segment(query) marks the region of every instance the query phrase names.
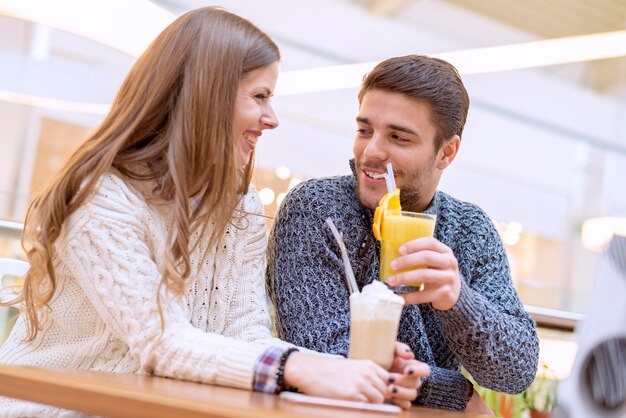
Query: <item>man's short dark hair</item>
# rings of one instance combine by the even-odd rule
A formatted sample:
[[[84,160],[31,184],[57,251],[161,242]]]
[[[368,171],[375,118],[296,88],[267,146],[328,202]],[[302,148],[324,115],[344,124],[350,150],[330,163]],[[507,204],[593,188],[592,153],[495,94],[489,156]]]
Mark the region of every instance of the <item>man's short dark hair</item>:
[[[454,66],[441,59],[419,55],[409,55],[387,59],[380,63],[364,77],[358,97],[360,103],[365,93],[371,90],[380,90],[390,92],[400,93],[412,99],[424,102],[430,107],[432,121],[437,130],[437,137],[435,141],[436,150],[440,148],[444,140],[456,135],[461,136],[466,121],[469,105],[469,97],[458,72]]]

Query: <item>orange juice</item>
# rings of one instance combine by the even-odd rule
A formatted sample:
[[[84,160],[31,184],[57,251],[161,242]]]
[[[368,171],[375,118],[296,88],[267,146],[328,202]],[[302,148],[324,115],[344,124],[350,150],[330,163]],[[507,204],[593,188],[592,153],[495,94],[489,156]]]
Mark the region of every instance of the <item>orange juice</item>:
[[[386,283],[388,278],[399,272],[391,269],[391,262],[400,256],[398,251],[400,246],[411,240],[424,237],[433,236],[437,216],[423,213],[387,211],[384,217],[384,221],[381,226],[381,247],[380,270],[380,280]],[[401,288],[397,289],[398,293],[406,293],[423,289],[423,283],[415,283],[409,286],[401,286]],[[413,270],[411,269],[406,269],[401,272]]]

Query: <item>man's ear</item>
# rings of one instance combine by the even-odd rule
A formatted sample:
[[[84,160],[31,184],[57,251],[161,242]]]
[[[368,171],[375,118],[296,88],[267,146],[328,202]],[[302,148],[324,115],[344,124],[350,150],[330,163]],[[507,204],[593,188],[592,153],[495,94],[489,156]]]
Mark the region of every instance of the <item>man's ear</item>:
[[[455,135],[452,137],[444,140],[440,149],[437,155],[437,169],[443,170],[449,166],[454,160],[459,150],[461,141],[459,135]]]

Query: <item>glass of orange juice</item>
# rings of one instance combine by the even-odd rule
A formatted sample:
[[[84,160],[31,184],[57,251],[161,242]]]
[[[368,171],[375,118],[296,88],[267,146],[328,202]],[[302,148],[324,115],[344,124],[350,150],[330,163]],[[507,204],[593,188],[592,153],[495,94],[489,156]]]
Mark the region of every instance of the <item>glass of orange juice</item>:
[[[380,225],[381,246],[380,269],[380,280],[387,284],[389,278],[395,274],[402,272],[414,270],[415,268],[404,269],[400,271],[396,271],[391,268],[391,262],[400,256],[399,251],[400,246],[409,241],[419,238],[433,236],[436,222],[436,215],[404,211],[387,211],[384,216],[384,222]],[[401,285],[394,288],[390,287],[395,293],[408,293],[423,290],[423,282],[406,285]],[[419,266],[418,268],[423,268],[426,266]]]

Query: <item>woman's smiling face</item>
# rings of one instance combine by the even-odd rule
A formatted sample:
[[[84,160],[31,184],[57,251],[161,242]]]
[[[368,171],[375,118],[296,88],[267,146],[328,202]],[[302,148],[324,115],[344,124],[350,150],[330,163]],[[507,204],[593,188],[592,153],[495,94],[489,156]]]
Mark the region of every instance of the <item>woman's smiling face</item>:
[[[278,125],[278,121],[270,102],[277,80],[279,69],[278,63],[276,62],[265,67],[259,68],[248,73],[240,81],[234,110],[233,123],[233,133],[237,165],[242,167],[247,164],[259,138],[265,129],[275,129]]]

